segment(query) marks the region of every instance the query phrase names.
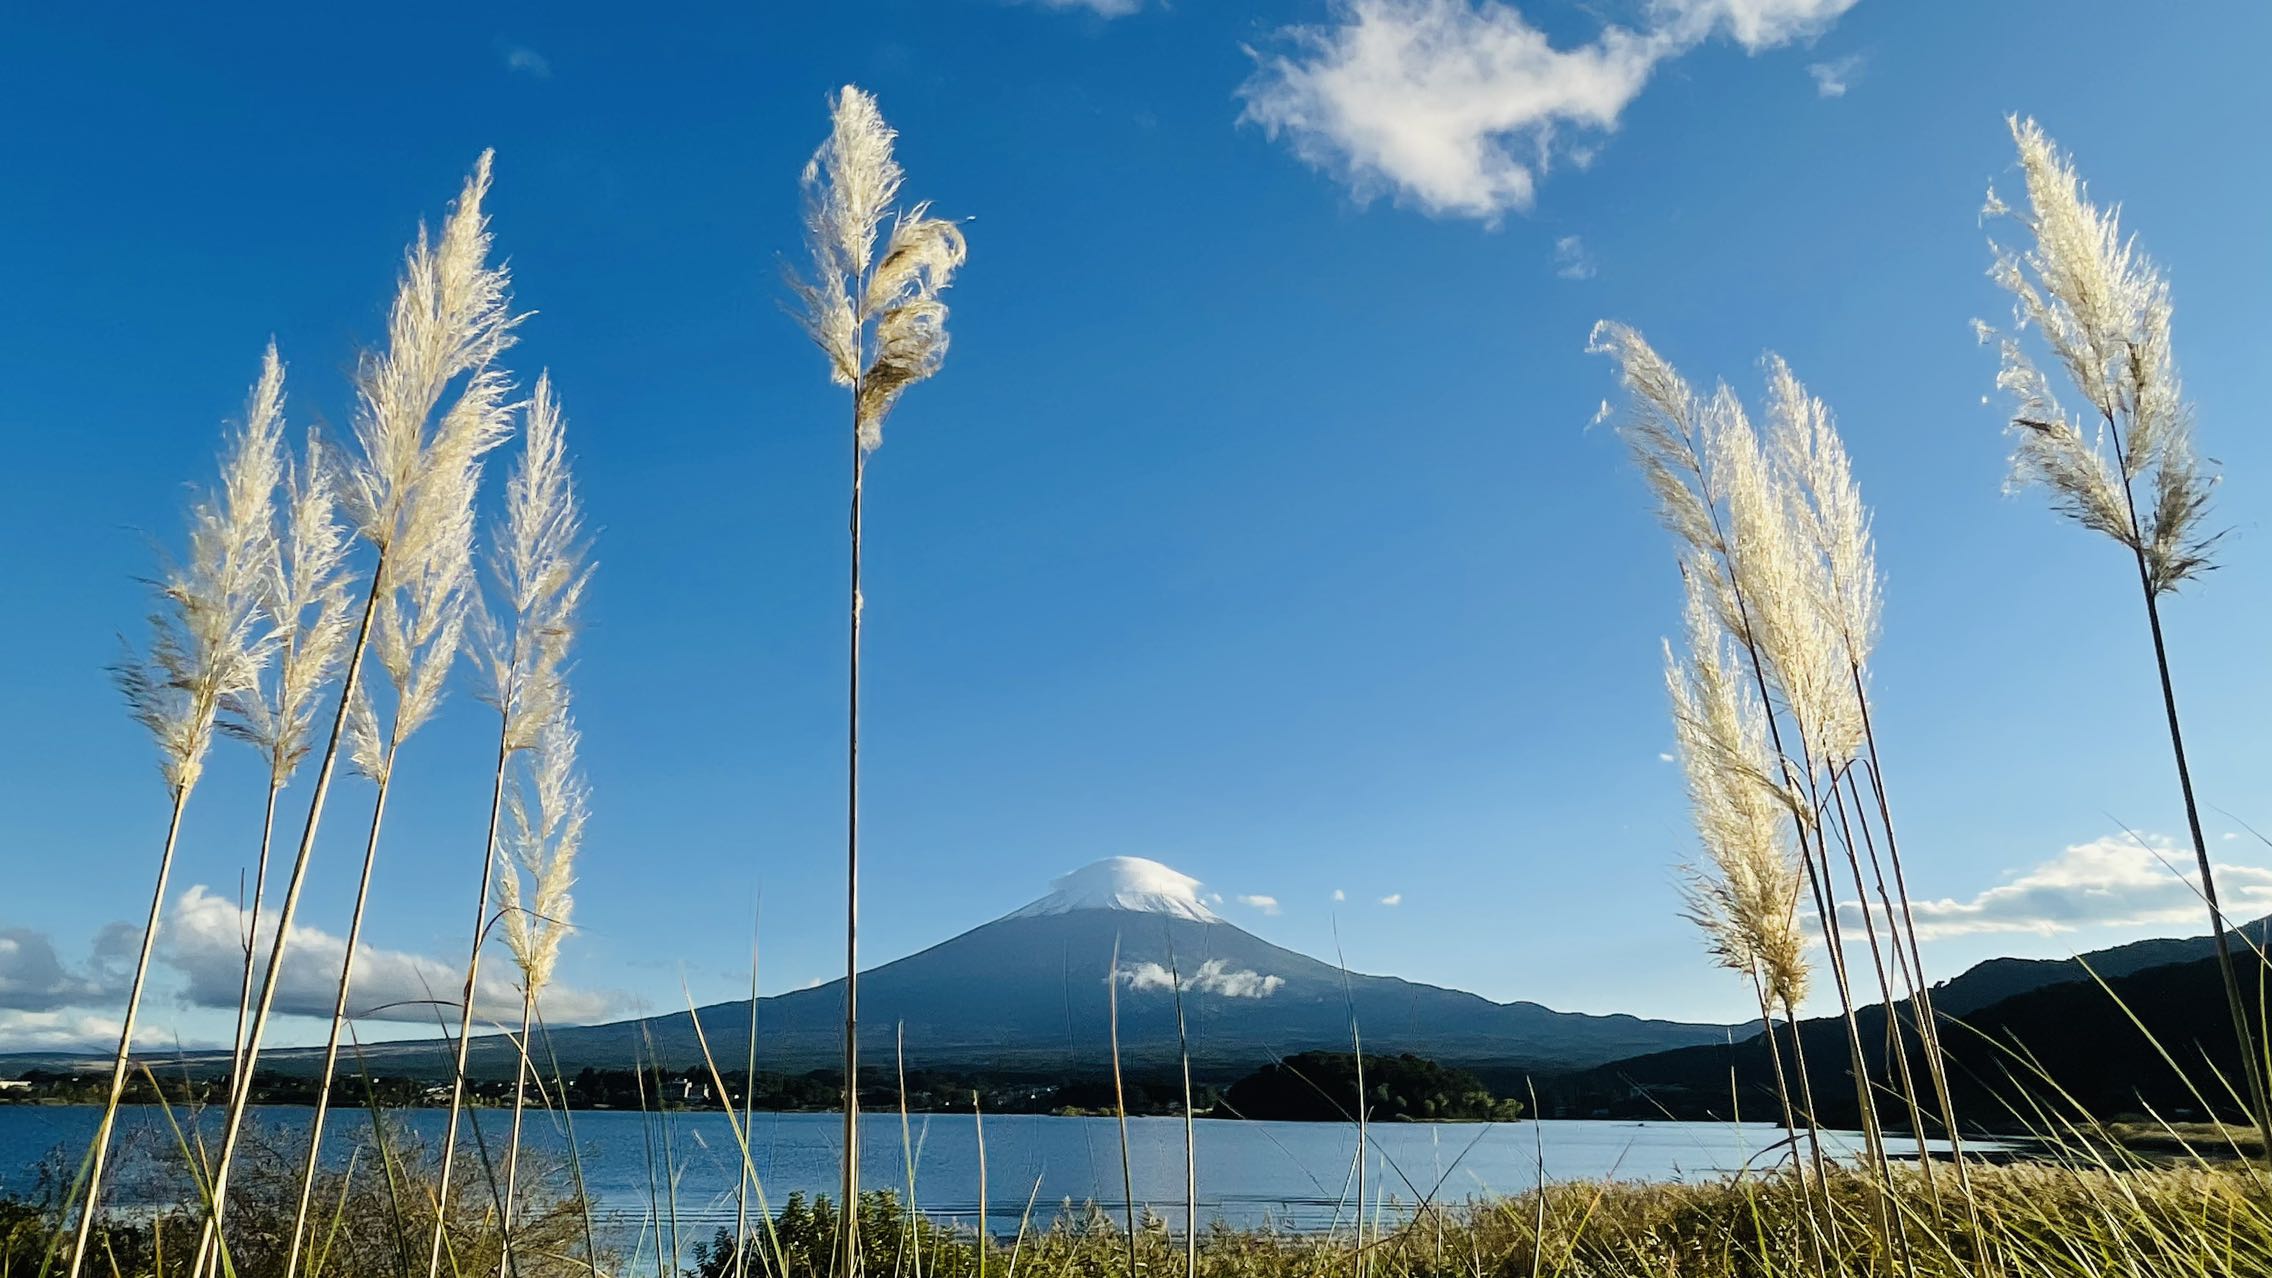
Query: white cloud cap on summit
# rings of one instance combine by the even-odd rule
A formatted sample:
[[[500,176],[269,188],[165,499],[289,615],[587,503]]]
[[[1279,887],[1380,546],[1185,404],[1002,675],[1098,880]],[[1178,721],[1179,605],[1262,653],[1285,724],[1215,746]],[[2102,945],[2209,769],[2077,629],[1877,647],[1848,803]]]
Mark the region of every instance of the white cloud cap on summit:
[[[1290,52],[1258,57],[1256,70],[1240,90],[1243,120],[1257,124],[1308,163],[1347,184],[1361,201],[1386,192],[1431,214],[1495,221],[1507,211],[1530,208],[1538,179],[1562,158],[1582,165],[1593,149],[1588,137],[1610,133],[1661,63],[1722,35],[1754,53],[1809,36],[1828,26],[1856,0],[1651,0],[1637,27],[1607,26],[1591,41],[1559,49],[1512,4],[1500,0],[1338,0],[1329,24],[1285,29],[1278,36]]]
[[[1198,892],[1200,881],[1153,860],[1128,855],[1098,860],[1053,880],[1051,892],[1005,917],[1026,918],[1093,909],[1107,909],[1162,914],[1198,922],[1219,922],[1223,920],[1203,903]]]

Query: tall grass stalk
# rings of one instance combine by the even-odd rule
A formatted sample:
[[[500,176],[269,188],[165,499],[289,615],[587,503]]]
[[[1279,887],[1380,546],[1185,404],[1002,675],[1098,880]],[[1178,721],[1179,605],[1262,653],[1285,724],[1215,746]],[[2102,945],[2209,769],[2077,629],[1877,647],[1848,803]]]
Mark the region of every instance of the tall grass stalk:
[[[1929,985],[1883,778],[1868,691],[1868,664],[1880,632],[1883,602],[1868,510],[1854,478],[1849,456],[1829,406],[1806,390],[1783,359],[1770,355],[1766,361],[1769,388],[1770,450],[1785,491],[1784,505],[1801,542],[1812,554],[1815,616],[1835,642],[1822,646],[1843,656],[1843,669],[1832,659],[1819,674],[1826,685],[1841,682],[1851,693],[1852,721],[1845,726],[1844,768],[1849,789],[1859,791],[1853,775],[1857,767],[1867,773],[1899,901],[1884,901],[1887,933],[1896,956],[1906,955],[1909,982],[1918,1029],[1941,1120],[1950,1140],[1960,1187],[1968,1178],[1937,1025],[1930,1013]],[[1869,828],[1870,812],[1856,792],[1853,822],[1858,825],[1884,898],[1884,873]],[[1919,1107],[1913,1080],[1904,1077],[1901,1085],[1914,1116]],[[1888,989],[1886,1007],[1898,1050],[1897,1004]],[[1857,880],[1857,899],[1866,912],[1868,893]],[[1866,921],[1874,953],[1878,944],[1876,926]],[[1821,695],[1836,698],[1841,694],[1825,685]]]
[[[1197,1278],[1197,1229],[1196,1154],[1190,1055],[1183,999],[1184,988],[1174,951],[1171,931],[1167,945],[1177,1031],[1179,1063],[1181,1075],[1185,1173],[1186,1177],[1185,1266],[1186,1278]]]
[[[897,1023],[895,1037],[895,1062],[899,1116],[902,1138],[902,1152],[907,1196],[905,1202],[907,1211],[905,1255],[912,1257],[916,1278],[920,1278],[920,1250],[917,1246],[916,1226],[920,1211],[917,1194],[918,1157],[912,1135],[905,1066],[905,1036],[904,1021]]]
[[[773,1215],[766,1202],[763,1186],[754,1165],[750,1119],[753,1110],[745,1107],[738,1119],[729,1101],[724,1107],[741,1165],[743,1180],[755,1196],[760,1220],[764,1225],[774,1261],[774,1276],[785,1275],[789,1272],[787,1254],[782,1246]],[[689,1016],[707,1069],[722,1098],[726,1096],[724,1083],[711,1050],[690,990],[687,990]],[[749,1086],[754,1091],[755,1077],[753,1072]]]
[[[2121,229],[2118,210],[2097,207],[2071,161],[2031,118],[2009,120],[2024,177],[2027,211],[2014,211],[1990,190],[1985,214],[2015,218],[2033,239],[2025,252],[1998,245],[1991,276],[2013,296],[2016,329],[2035,328],[2089,409],[2074,417],[2060,404],[2048,378],[2018,339],[1979,326],[1982,338],[1998,342],[2002,364],[1997,386],[2014,397],[2012,483],[2044,487],[2056,511],[2122,544],[2130,553],[2150,635],[2169,740],[2233,1030],[2240,1049],[2251,1117],[2272,1159],[2272,1108],[2258,1042],[2245,1006],[2200,816],[2169,664],[2160,600],[2213,568],[2217,534],[2205,528],[2215,476],[2193,450],[2191,410],[2184,399],[2171,344],[2172,306],[2167,278]]]
[[[537,1015],[537,1031],[545,1043],[548,1062],[555,1081],[556,1093],[562,1096],[560,1108],[572,1180],[580,1208],[581,1225],[586,1249],[586,1268],[596,1278],[599,1273],[599,1252],[597,1248],[591,1201],[587,1188],[572,1115],[574,1107],[567,1103],[561,1068],[540,1009],[531,1004]]]
[[[1862,1046],[1835,890],[1822,786],[1860,750],[1859,714],[1845,690],[1851,664],[1845,624],[1857,610],[1874,619],[1875,572],[1854,576],[1867,561],[1866,546],[1855,541],[1867,518],[1842,508],[1844,537],[1828,548],[1810,532],[1831,522],[1817,494],[1792,474],[1795,449],[1778,431],[1777,458],[1771,459],[1734,395],[1723,388],[1703,399],[1633,329],[1607,322],[1596,327],[1590,348],[1617,358],[1633,409],[1621,432],[1657,499],[1660,519],[1679,541],[1685,578],[1746,663],[1761,704],[1780,708],[1764,717],[1775,770],[1764,778],[1789,811],[1806,884],[1826,941],[1826,956],[1839,1002],[1870,1162],[1882,1181],[1890,1171],[1877,1121],[1868,1058]],[[1778,378],[1776,403],[1779,419],[1792,407]]]
[[[399,750],[438,711],[449,671],[461,646],[471,583],[471,498],[479,468],[470,466],[464,495],[466,516],[451,519],[447,533],[436,538],[418,572],[381,598],[373,648],[393,696],[393,720],[383,730],[371,698],[360,694],[348,707],[349,758],[356,769],[374,783],[376,792],[316,1092],[298,1208],[287,1255],[285,1278],[295,1278],[306,1235],[344,1027],[349,1019],[350,999],[382,829]]]
[[[1365,1217],[1367,1198],[1366,1160],[1368,1144],[1369,1099],[1364,1082],[1364,1063],[1360,1031],[1349,970],[1341,948],[1337,917],[1333,923],[1336,960],[1341,972],[1353,1051],[1356,1097],[1354,1116],[1357,1137],[1355,1167],[1356,1210],[1353,1219],[1357,1244],[1352,1254],[1352,1265],[1355,1278],[1365,1278],[1367,1254]]]
[[[273,678],[223,697],[220,730],[259,750],[268,772],[250,905],[243,919],[244,962],[231,1047],[231,1080],[242,1073],[257,962],[259,927],[264,911],[279,796],[309,753],[317,696],[336,674],[348,633],[350,601],[341,576],[349,543],[339,517],[336,468],[316,431],[310,430],[298,466],[286,458],[276,553],[269,557],[261,607],[278,644]]]
[[[811,261],[809,277],[790,277],[805,330],[827,357],[833,381],[851,391],[850,557],[847,717],[846,960],[844,1057],[843,1242],[840,1275],[851,1278],[859,1272],[857,1213],[859,1195],[857,997],[858,975],[859,790],[858,745],[862,598],[861,567],[864,478],[868,455],[881,444],[883,423],[904,390],[938,372],[947,351],[946,308],[938,297],[966,256],[963,236],[956,224],[929,216],[927,204],[894,208],[904,174],[892,155],[895,134],[884,121],[872,96],[846,85],[832,102],[832,131],[803,172],[805,238]],[[888,216],[891,224],[879,257],[877,241]]]
[[[506,516],[489,566],[507,616],[483,608],[476,630],[485,700],[498,714],[496,762],[479,885],[458,1008],[459,1020],[449,1113],[444,1132],[436,1190],[446,1206],[452,1180],[479,982],[493,894],[498,893],[500,862],[515,839],[535,880],[534,910],[519,909],[517,869],[503,866],[516,894],[502,913],[508,944],[522,969],[525,1004],[550,973],[567,920],[547,914],[547,904],[563,910],[586,815],[583,782],[575,771],[576,734],[568,722],[565,670],[583,596],[590,579],[580,512],[568,466],[564,421],[548,374],[540,374],[526,412],[525,445],[506,487]],[[540,753],[534,772],[537,820],[510,775],[515,759],[532,749]],[[446,1211],[438,1211],[431,1240],[427,1278],[439,1278]],[[500,830],[501,809],[512,818],[511,832]]]
[[[747,1133],[754,1118],[754,1101],[757,1082],[757,1045],[759,990],[759,958],[757,935],[761,920],[761,906],[753,915],[745,1072],[745,1085],[741,1129]],[[736,1193],[735,1278],[745,1278],[748,1240],[748,1213],[751,1167],[746,1159],[738,1168]],[[732,1103],[720,1077],[719,1082],[721,1099],[730,1109]]]
[[[357,372],[358,409],[353,423],[360,454],[347,471],[342,497],[358,536],[375,551],[370,580],[346,659],[332,728],[320,761],[244,1051],[242,1076],[234,1080],[214,1175],[216,1190],[201,1242],[200,1273],[216,1258],[230,1168],[241,1137],[254,1077],[344,732],[361,688],[362,665],[385,596],[400,583],[415,580],[441,544],[454,540],[456,524],[469,519],[480,456],[501,442],[510,425],[504,401],[509,383],[494,361],[511,344],[519,318],[510,310],[507,270],[486,264],[491,241],[481,204],[490,184],[492,155],[484,152],[434,242],[422,227],[411,249],[390,314],[387,351],[366,356]],[[455,384],[458,398],[437,419],[436,410]]]
[[[1120,937],[1115,935],[1108,981],[1108,1028],[1121,1168],[1123,1179],[1126,1225],[1127,1273],[1130,1278],[1137,1278],[1137,1227],[1127,1115],[1119,1039],[1118,992],[1122,979],[1120,959]]]
[[[151,638],[147,654],[129,653],[111,670],[134,719],[154,736],[169,801],[168,818],[103,1110],[90,1148],[79,1221],[69,1264],[72,1278],[79,1276],[97,1212],[116,1115],[131,1065],[136,1028],[187,802],[198,784],[225,699],[255,686],[275,642],[260,607],[277,550],[271,516],[281,471],[283,369],[271,343],[245,410],[244,421],[222,460],[219,485],[191,511],[188,556],[152,583],[158,604],[150,616]]]
[[[975,1245],[978,1278],[984,1278],[990,1242],[988,1218],[987,1165],[982,1111],[979,1094],[975,1089],[972,1093],[972,1107],[977,1159],[978,1227]],[[911,1191],[909,1211],[915,1210]]]
[[[588,790],[576,763],[580,738],[563,706],[540,731],[530,759],[527,795],[518,783],[507,799],[511,825],[496,897],[508,949],[519,973],[522,998],[510,1135],[506,1153],[502,1203],[500,1268],[513,1256],[513,1229],[518,1209],[517,1186],[526,1092],[532,1070],[528,1037],[538,1002],[551,980],[573,911],[574,864],[588,817]],[[525,890],[521,883],[524,873],[531,880]]]

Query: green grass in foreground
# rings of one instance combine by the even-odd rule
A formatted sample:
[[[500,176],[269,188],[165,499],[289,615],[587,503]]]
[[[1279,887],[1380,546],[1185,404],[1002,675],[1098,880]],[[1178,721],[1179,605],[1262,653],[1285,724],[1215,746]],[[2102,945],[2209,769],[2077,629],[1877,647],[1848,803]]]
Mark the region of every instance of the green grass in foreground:
[[[1799,1181],[1787,1175],[1656,1185],[1584,1182],[1410,1215],[1359,1236],[1350,1222],[1324,1235],[1217,1228],[1202,1231],[1197,1257],[1201,1278],[1300,1278],[1344,1274],[1399,1278],[1516,1275],[2178,1275],[2272,1275],[2272,1196],[2254,1168],[2236,1164],[2117,1171],[2051,1164],[1974,1168],[1982,1250],[1944,1167],[1935,1192],[1918,1169],[1898,1171],[1888,1194],[1863,1174],[1834,1173],[1827,1207],[1808,1212]],[[873,1278],[1015,1278],[1111,1278],[1128,1273],[1129,1249],[1113,1218],[1093,1209],[979,1248],[971,1233],[908,1216],[891,1193],[874,1193],[863,1202],[864,1271]],[[316,1278],[397,1278],[424,1273],[424,1256],[396,1241],[419,1214],[417,1185],[331,1184],[348,1205],[330,1216]],[[792,1199],[768,1227],[754,1219],[738,1271],[731,1232],[691,1250],[689,1278],[823,1278],[831,1272],[832,1206]],[[573,1201],[541,1204],[507,1268],[517,1275],[672,1275],[648,1236],[625,1254],[588,1255]],[[98,1272],[108,1278],[183,1278],[195,1227],[179,1215],[105,1229]],[[39,1274],[55,1221],[46,1208],[0,1205],[0,1276]],[[279,1278],[281,1257],[272,1243],[281,1224],[255,1197],[230,1225],[237,1278]],[[460,1278],[498,1273],[500,1256],[493,1216],[477,1206],[451,1226],[454,1258],[443,1270]],[[1140,1229],[1134,1253],[1139,1278],[1183,1274],[1181,1233],[1152,1220]],[[1814,1218],[1831,1222],[1820,1237],[1811,1235]],[[1014,1213],[994,1223],[1016,1228]]]

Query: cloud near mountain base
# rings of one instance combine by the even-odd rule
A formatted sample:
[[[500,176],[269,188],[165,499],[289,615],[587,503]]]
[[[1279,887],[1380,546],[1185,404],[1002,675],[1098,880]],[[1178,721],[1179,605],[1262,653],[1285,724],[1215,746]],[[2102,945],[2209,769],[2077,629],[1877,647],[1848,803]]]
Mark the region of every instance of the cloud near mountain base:
[[[1228,998],[1266,999],[1284,985],[1283,978],[1245,969],[1231,969],[1225,960],[1209,960],[1181,980],[1184,992],[1212,994]],[[1177,984],[1175,975],[1167,966],[1154,962],[1123,966],[1116,975],[1133,991],[1174,990]]]

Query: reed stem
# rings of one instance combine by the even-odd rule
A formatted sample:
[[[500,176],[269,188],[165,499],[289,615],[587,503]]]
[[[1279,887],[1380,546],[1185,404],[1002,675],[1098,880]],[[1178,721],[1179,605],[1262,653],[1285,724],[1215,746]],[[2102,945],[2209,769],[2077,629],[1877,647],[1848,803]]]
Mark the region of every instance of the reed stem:
[[[176,850],[182,817],[188,797],[187,789],[178,789],[173,797],[159,865],[120,1034],[105,1103],[90,1152],[81,1212],[74,1240],[70,1269],[71,1278],[79,1277],[96,1215],[107,1155],[132,1056],[132,1043]]]
[[[446,1121],[435,1190],[437,1210],[430,1242],[427,1278],[439,1278],[459,1125],[463,1110],[480,959],[485,940],[499,841],[499,822],[511,751],[509,736],[501,726],[487,826],[484,858],[464,984],[461,992],[460,1017],[456,1041],[451,1100]],[[509,727],[510,710],[501,714],[501,723]]]
[[[390,746],[376,789],[374,807],[342,961],[335,1004],[329,1027],[323,1067],[314,1103],[307,1150],[288,1250],[285,1278],[296,1278],[304,1244],[343,1027],[347,1021],[352,977],[371,886],[377,848],[390,791],[395,750]]]
[[[203,1229],[193,1273],[202,1278],[217,1261],[226,1208],[228,1179],[249,1105],[252,1082],[281,978],[282,964],[335,769],[349,708],[359,688],[363,661],[388,568],[384,552],[372,569],[371,583],[342,675],[340,693],[293,864],[252,1023],[246,1039],[243,1073],[232,1085],[220,1149],[212,1177],[212,1203]]]

